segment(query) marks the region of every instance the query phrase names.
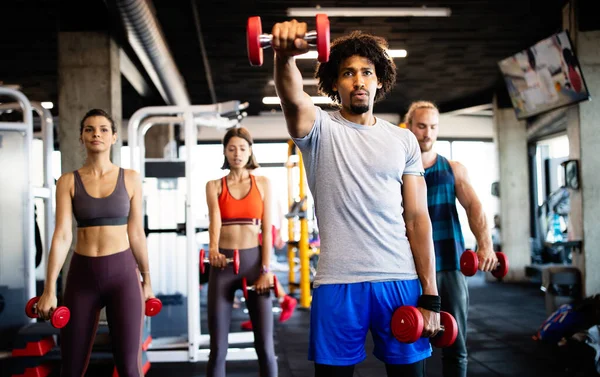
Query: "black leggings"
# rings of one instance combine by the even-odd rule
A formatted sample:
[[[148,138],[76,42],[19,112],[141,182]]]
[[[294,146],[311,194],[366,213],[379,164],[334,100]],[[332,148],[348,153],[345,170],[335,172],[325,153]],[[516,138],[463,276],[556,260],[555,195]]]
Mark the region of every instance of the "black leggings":
[[[412,364],[386,364],[387,377],[425,377],[425,364],[424,360],[422,360]],[[315,364],[315,377],[353,377],[354,373],[354,365],[346,366],[336,366],[320,364]]]
[[[64,305],[70,310],[71,316],[68,324],[61,329],[60,343],[61,349],[61,377],[83,377],[86,371],[96,333],[100,311],[105,306],[116,368],[120,377],[142,377],[141,358],[141,340],[143,321],[143,297],[137,264],[131,250],[127,250],[103,257],[89,257],[74,253],[70,264],[64,297]]]
[[[242,288],[242,277],[246,277],[248,286],[253,285],[259,276],[262,264],[261,253],[259,247],[248,249],[239,250],[240,262],[240,270],[238,275],[234,275],[231,263],[223,270],[211,267],[208,285],[208,301],[207,306],[209,335],[210,333],[210,351],[207,369],[207,377],[226,377],[226,356],[228,348],[228,337],[235,291]],[[253,326],[254,338],[254,344],[258,358],[261,377],[277,377],[277,363],[274,351],[272,301],[271,295],[258,295],[253,291],[248,291],[248,296],[246,303]],[[228,258],[233,257],[233,250],[225,249],[219,249]]]

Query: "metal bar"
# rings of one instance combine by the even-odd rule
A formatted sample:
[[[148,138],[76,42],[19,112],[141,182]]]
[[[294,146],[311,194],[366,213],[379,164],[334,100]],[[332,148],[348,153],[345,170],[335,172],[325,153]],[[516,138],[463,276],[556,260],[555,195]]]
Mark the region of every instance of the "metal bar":
[[[300,217],[300,235],[298,251],[300,262],[300,305],[305,308],[310,308],[311,300],[312,297],[310,287],[310,274],[309,257],[308,234],[308,220],[306,216]],[[302,211],[306,213],[307,209],[307,201],[304,200],[307,194],[306,180],[302,155],[300,152],[298,155],[299,159],[298,165],[299,173],[299,192],[300,200],[304,202],[302,206]]]
[[[25,168],[28,173],[25,196],[25,202],[23,206],[23,237],[24,249],[23,253],[24,263],[24,289],[26,298],[34,297],[36,293],[35,280],[35,256],[34,203],[32,192],[31,162],[33,157],[31,147],[33,140],[33,119],[31,103],[25,95],[19,91],[12,89],[0,87],[0,96],[12,97],[21,106],[23,117],[23,123],[15,122],[12,128],[8,122],[0,122],[0,129],[21,131],[25,133],[24,153],[25,163]],[[34,318],[28,321],[33,322]]]
[[[44,198],[44,245],[47,251],[46,255],[49,253],[55,228],[54,202],[55,190],[54,178],[52,173],[52,155],[54,148],[54,139],[53,134],[54,128],[53,117],[49,110],[43,107],[40,102],[31,102],[33,108],[40,118],[43,144],[43,188],[48,191],[48,196]],[[48,261],[45,257],[44,272]]]
[[[186,161],[185,165],[186,185],[186,198],[185,202],[186,210],[186,234],[187,258],[188,262],[187,267],[188,291],[188,336],[190,361],[196,361],[198,357],[197,350],[199,346],[201,332],[200,325],[199,286],[198,284],[199,276],[199,255],[197,251],[195,232],[195,224],[196,218],[195,214],[194,197],[194,155],[193,151],[196,144],[197,136],[197,129],[194,123],[194,117],[191,111],[184,111],[185,129]]]
[[[289,269],[288,274],[288,289],[290,294],[294,293],[296,289],[295,280],[296,282],[295,271],[295,258],[296,248],[294,244],[295,240],[293,218],[288,218],[288,243],[287,245]],[[288,140],[288,158],[286,166],[287,166],[288,192],[288,211],[290,211],[294,203],[293,180],[293,169],[295,165],[291,160],[291,157],[294,153],[294,144],[292,140]]]

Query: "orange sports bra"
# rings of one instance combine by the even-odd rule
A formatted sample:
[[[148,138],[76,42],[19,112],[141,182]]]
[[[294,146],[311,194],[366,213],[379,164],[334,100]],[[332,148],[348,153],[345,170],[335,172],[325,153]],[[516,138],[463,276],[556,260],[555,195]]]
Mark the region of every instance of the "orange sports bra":
[[[218,199],[221,217],[222,225],[260,225],[263,214],[263,200],[257,186],[255,177],[250,173],[251,185],[250,190],[244,198],[240,199],[235,199],[230,193],[227,186],[227,181],[226,177],[222,177],[222,189]]]

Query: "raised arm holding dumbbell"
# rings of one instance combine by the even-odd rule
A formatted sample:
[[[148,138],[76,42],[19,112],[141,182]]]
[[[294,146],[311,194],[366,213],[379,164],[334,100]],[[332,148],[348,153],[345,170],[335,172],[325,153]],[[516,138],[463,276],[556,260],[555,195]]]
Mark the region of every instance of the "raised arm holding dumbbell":
[[[303,77],[295,62],[295,56],[308,52],[307,23],[290,20],[275,24],[271,31],[271,44],[275,52],[274,81],[290,136],[302,154],[310,190],[315,200],[321,238],[319,264],[315,278],[311,307],[309,359],[315,363],[315,376],[352,376],[355,365],[365,359],[364,340],[370,330],[375,343],[374,355],[385,364],[388,375],[423,376],[424,360],[432,354],[428,338],[440,331],[439,298],[435,280],[435,262],[420,153],[416,138],[409,132],[373,115],[373,105],[392,89],[396,81],[396,66],[387,53],[387,41],[379,36],[356,31],[332,40],[327,61],[318,61],[315,74],[320,92],[339,105],[339,111],[327,112],[314,105],[302,84]],[[421,332],[424,337],[411,344],[398,342],[389,328],[395,308],[404,305],[416,306],[421,300],[418,310],[423,321]]]

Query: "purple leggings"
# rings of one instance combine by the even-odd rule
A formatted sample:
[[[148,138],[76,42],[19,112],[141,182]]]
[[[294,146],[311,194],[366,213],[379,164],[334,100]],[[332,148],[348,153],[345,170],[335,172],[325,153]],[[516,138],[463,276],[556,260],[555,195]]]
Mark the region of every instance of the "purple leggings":
[[[83,377],[87,368],[98,324],[98,320],[101,309],[105,306],[116,368],[120,377],[142,377],[141,358],[141,351],[144,302],[137,265],[131,249],[103,257],[89,257],[74,253],[70,264],[64,297],[64,305],[72,312],[69,322],[61,331],[60,341],[62,362],[61,367],[61,377]]]
[[[249,286],[253,285],[260,275],[262,261],[260,249],[256,247],[248,249],[239,250],[240,262],[239,276],[233,273],[233,268],[230,264],[223,270],[216,268],[211,268],[209,275],[207,312],[210,338],[210,352],[207,367],[207,377],[226,377],[226,356],[228,348],[228,337],[235,291],[242,288],[242,278],[246,277]],[[255,348],[258,358],[260,377],[276,377],[278,367],[274,349],[272,301],[271,295],[258,295],[253,291],[248,291],[247,306],[253,326]],[[228,258],[233,257],[233,250],[227,249],[219,249]]]

